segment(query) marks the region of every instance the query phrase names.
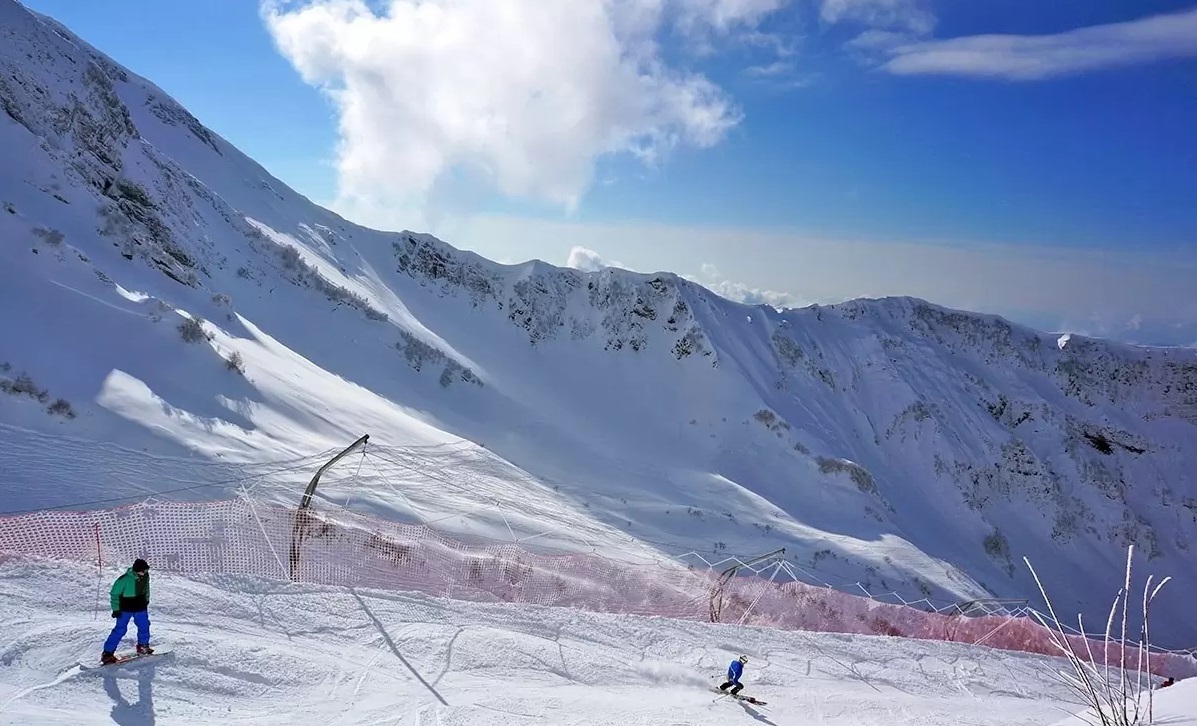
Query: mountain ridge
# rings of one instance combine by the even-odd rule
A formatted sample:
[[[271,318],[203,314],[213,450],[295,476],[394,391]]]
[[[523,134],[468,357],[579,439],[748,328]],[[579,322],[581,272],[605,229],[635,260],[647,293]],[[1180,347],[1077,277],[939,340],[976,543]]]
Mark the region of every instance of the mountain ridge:
[[[251,460],[321,450],[374,430],[376,438],[406,443],[471,440],[531,475],[533,496],[643,537],[676,541],[717,553],[786,544],[795,562],[835,567],[874,586],[960,599],[1033,593],[1020,556],[1071,590],[1071,606],[1102,616],[1107,589],[1082,573],[1117,571],[1127,543],[1171,569],[1183,594],[1197,592],[1187,533],[1197,521],[1193,444],[1197,422],[1197,350],[1142,346],[1040,332],[995,316],[954,310],[906,296],[780,310],[731,301],[679,275],[612,269],[583,272],[538,261],[503,266],[423,233],[369,231],[309,202],[206,127],[170,97],[45,17],[0,0],[0,142],[13,165],[0,172],[0,235],[26,243],[5,245],[5,309],[0,332],[10,344],[0,357],[0,421],[38,432],[60,431],[185,456]],[[51,476],[40,489],[19,493],[35,506],[68,502],[78,484]],[[1165,635],[1197,642],[1180,606],[1164,606]],[[398,502],[374,492],[373,505],[409,517]],[[0,485],[15,492],[36,476],[21,472]],[[97,474],[95,487],[116,491],[124,484]]]

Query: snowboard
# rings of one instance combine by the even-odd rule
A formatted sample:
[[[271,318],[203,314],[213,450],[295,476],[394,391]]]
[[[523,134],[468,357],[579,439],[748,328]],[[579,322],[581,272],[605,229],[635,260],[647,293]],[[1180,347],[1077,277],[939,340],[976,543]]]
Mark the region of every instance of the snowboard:
[[[147,658],[153,658],[173,652],[173,649],[169,646],[163,646],[153,645],[154,653],[150,654],[138,654],[134,651],[115,654],[116,658],[116,662],[105,664],[101,663],[98,657],[87,661],[80,659],[78,663],[82,670],[96,669],[117,666]]]
[[[716,687],[711,687],[712,692],[723,695],[755,705],[767,705],[767,703],[751,696],[747,696],[736,694],[732,694],[726,691],[722,691]]]

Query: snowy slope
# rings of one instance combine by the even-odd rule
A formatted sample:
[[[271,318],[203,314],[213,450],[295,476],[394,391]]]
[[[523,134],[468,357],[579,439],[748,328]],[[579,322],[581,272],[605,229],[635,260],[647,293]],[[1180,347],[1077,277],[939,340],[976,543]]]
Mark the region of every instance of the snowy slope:
[[[732,303],[670,273],[581,272],[535,262],[505,267],[422,234],[369,231],[307,201],[209,130],[153,84],[130,73],[49,19],[0,0],[0,386],[0,456],[3,511],[65,505],[229,481],[171,496],[223,497],[237,488],[226,470],[335,451],[363,434],[411,464],[406,473],[362,469],[349,482],[356,504],[398,518],[442,521],[475,505],[497,505],[548,527],[589,533],[583,547],[749,555],[785,545],[789,559],[828,583],[951,600],[996,596],[1033,597],[1023,555],[1052,583],[1057,607],[1103,619],[1114,573],[1129,541],[1151,556],[1150,568],[1175,576],[1158,605],[1153,632],[1172,647],[1197,645],[1197,627],[1184,603],[1197,594],[1197,564],[1189,552],[1197,510],[1197,351],[1138,348],[1038,333],[991,316],[960,313],[912,299],[867,300],[784,312]],[[277,495],[292,502],[314,467],[300,471]],[[327,496],[349,498],[330,481]]]
[[[156,573],[151,626],[155,641],[172,645],[174,654],[101,671],[71,668],[78,658],[92,664],[112,622],[104,611],[95,620],[89,595],[95,584],[95,569],[11,561],[0,565],[8,619],[22,626],[0,633],[0,724],[197,724],[220,723],[291,724],[571,724],[639,726],[745,723],[810,724],[1028,725],[1053,723],[1078,708],[1049,677],[1054,661],[1028,655],[917,640],[775,632],[765,629],[632,617],[607,616],[564,609],[506,605],[487,606],[377,590],[351,590],[232,579],[201,583]],[[749,655],[744,691],[767,703],[762,707],[720,699],[708,691],[740,652]]]

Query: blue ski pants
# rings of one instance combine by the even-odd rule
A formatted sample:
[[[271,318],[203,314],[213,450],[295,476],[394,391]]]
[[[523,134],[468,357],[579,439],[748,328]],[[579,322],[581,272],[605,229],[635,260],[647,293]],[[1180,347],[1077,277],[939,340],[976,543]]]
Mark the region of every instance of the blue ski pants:
[[[150,622],[147,610],[136,612],[129,612],[121,611],[111,632],[104,644],[104,652],[114,652],[127,632],[130,619],[134,620],[137,630],[137,644],[142,645],[148,645],[150,638]]]

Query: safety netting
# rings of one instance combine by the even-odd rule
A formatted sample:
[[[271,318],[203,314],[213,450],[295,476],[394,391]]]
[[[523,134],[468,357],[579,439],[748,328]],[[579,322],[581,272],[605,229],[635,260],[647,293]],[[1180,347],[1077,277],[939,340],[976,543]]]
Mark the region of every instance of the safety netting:
[[[146,502],[117,508],[83,511],[45,510],[0,519],[0,552],[105,565],[121,565],[141,556],[155,569],[184,575],[219,574],[247,575],[300,583],[415,591],[434,596],[484,602],[503,602],[568,607],[601,612],[722,622],[795,630],[930,639],[1050,655],[1061,655],[1049,630],[1029,616],[1005,614],[973,616],[880,601],[798,581],[779,582],[758,575],[723,577],[712,569],[665,558],[654,564],[634,564],[592,553],[544,554],[513,543],[464,542],[447,536],[426,525],[402,523],[343,510],[324,512],[311,508],[297,509],[243,497],[206,502]],[[1141,662],[1138,647],[1121,648],[1078,635],[1069,635],[1077,652],[1094,652],[1104,661],[1136,667],[1142,662],[1152,673],[1182,677],[1197,675],[1195,660],[1181,653],[1151,652]]]

